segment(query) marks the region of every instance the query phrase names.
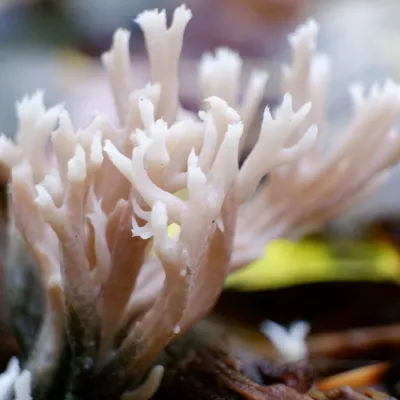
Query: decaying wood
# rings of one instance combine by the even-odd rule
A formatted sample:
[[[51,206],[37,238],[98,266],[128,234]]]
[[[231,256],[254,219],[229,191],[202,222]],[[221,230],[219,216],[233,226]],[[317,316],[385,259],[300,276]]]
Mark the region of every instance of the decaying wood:
[[[176,399],[177,398],[198,400],[219,399],[245,399],[250,400],[281,399],[303,400],[308,397],[300,392],[308,389],[311,383],[309,379],[311,373],[308,366],[300,364],[296,365],[299,371],[295,372],[295,365],[280,365],[256,359],[244,358],[242,354],[236,355],[235,349],[229,347],[232,343],[226,333],[206,322],[201,324],[187,335],[169,346],[165,351],[159,361],[165,366],[165,375],[155,399],[160,400]],[[271,385],[264,384],[264,382],[275,383]]]
[[[366,354],[376,352],[377,350],[386,348],[392,351],[400,352],[400,324],[366,328],[350,329],[345,331],[328,333],[313,335],[309,342],[310,353],[322,357],[331,357],[335,358],[346,357],[359,357]]]
[[[336,388],[329,391],[325,392],[314,391],[309,393],[310,397],[314,400],[371,400],[396,400],[392,397],[384,393],[377,391],[373,389],[368,389],[361,391],[357,391],[349,387],[343,387],[339,388]]]

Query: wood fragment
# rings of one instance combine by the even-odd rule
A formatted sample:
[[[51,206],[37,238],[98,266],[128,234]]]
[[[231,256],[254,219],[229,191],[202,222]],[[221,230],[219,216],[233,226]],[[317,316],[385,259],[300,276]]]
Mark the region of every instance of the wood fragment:
[[[339,387],[344,386],[350,386],[353,388],[359,388],[376,385],[380,382],[385,372],[389,369],[390,363],[384,362],[348,371],[335,375],[326,378],[316,383],[316,387],[320,390],[328,390]]]

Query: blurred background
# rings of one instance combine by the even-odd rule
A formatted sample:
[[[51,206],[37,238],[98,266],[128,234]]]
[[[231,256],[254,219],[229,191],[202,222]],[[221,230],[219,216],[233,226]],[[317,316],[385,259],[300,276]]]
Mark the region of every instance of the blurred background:
[[[228,282],[228,287],[216,309],[216,315],[253,343],[264,343],[260,337],[248,335],[252,327],[256,333],[261,320],[269,318],[285,324],[297,318],[310,320],[313,333],[388,326],[389,330],[368,331],[370,348],[346,353],[346,357],[364,357],[364,361],[394,358],[400,355],[400,293],[398,285],[400,274],[400,223],[400,168],[396,168],[387,184],[373,197],[330,223],[322,234],[292,245],[285,243],[272,249],[268,257],[256,266],[252,274],[238,276]],[[347,123],[350,114],[347,88],[350,83],[361,81],[367,84],[390,77],[400,82],[400,0],[185,0],[194,13],[185,37],[181,67],[181,94],[183,104],[191,109],[198,106],[196,80],[197,62],[202,53],[224,45],[237,49],[244,59],[245,77],[253,66],[266,67],[272,75],[263,104],[275,105],[280,101],[279,84],[280,65],[290,59],[287,36],[300,23],[313,16],[320,25],[319,49],[332,57],[333,73],[327,113],[333,135]],[[113,31],[120,26],[131,30],[131,52],[134,64],[133,74],[139,85],[147,81],[146,58],[142,35],[133,20],[138,13],[149,8],[166,8],[170,14],[183,0],[0,0],[0,131],[12,136],[16,129],[15,102],[38,88],[46,90],[45,100],[48,105],[61,101],[69,109],[77,126],[88,123],[95,111],[114,112],[107,81],[98,57],[110,47]],[[313,354],[339,357],[327,344],[326,340],[314,343]],[[342,364],[348,368],[358,364],[344,364],[342,352]]]

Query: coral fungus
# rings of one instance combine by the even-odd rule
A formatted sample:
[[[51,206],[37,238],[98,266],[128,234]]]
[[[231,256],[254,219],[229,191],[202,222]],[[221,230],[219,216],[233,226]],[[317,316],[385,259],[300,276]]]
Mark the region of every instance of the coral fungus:
[[[182,109],[179,102],[178,66],[184,31],[192,13],[183,6],[175,10],[171,25],[167,28],[165,11],[144,11],[136,20],[144,33],[150,64],[150,84],[137,90],[132,87],[128,32],[121,29],[115,33],[112,48],[102,59],[111,84],[120,124],[114,127],[104,115],[98,115],[87,128],[77,129],[62,106],[45,109],[41,92],[24,98],[17,106],[19,128],[14,141],[0,137],[0,160],[10,176],[10,253],[8,259],[8,276],[16,273],[15,253],[25,250],[33,256],[43,295],[43,316],[39,332],[24,348],[23,373],[18,379],[24,382],[25,398],[16,382],[16,399],[29,398],[29,383],[35,398],[48,398],[54,392],[69,398],[150,398],[162,378],[163,366],[158,357],[174,339],[185,334],[210,311],[220,294],[228,274],[258,258],[269,241],[277,237],[295,238],[322,227],[325,222],[376,188],[400,154],[400,139],[392,127],[400,114],[400,87],[389,81],[382,86],[374,86],[366,95],[359,86],[352,88],[354,116],[348,128],[335,144],[326,149],[324,143],[327,131],[324,119],[324,107],[330,71],[329,58],[315,53],[317,24],[311,20],[299,28],[289,39],[293,52],[292,65],[283,69],[283,102],[275,110],[265,109],[257,142],[240,168],[238,163],[239,155],[258,110],[268,78],[267,71],[253,71],[242,97],[240,92],[242,60],[237,53],[225,48],[204,56],[199,65],[199,84],[204,103],[198,116]],[[19,283],[10,299],[11,310],[18,299]],[[179,233],[173,236],[168,229],[171,224],[179,225]],[[9,388],[11,398],[14,382],[11,378]],[[187,196],[176,196],[183,189]]]

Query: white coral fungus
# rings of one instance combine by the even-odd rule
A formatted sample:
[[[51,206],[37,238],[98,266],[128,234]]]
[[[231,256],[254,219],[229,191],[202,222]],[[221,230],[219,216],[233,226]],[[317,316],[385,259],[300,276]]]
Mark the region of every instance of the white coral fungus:
[[[142,89],[133,89],[127,30],[115,32],[112,48],[102,59],[110,80],[120,123],[114,127],[104,115],[98,115],[88,127],[77,129],[62,106],[45,109],[41,92],[24,98],[17,106],[19,126],[14,142],[2,136],[0,140],[0,160],[10,171],[13,220],[39,265],[46,296],[46,316],[43,323],[51,325],[46,334],[46,346],[55,354],[61,351],[60,338],[65,325],[74,347],[84,349],[86,359],[97,360],[96,371],[124,370],[123,383],[146,373],[162,350],[178,335],[182,335],[209,312],[220,294],[227,274],[262,256],[265,244],[277,237],[296,237],[320,228],[328,220],[368,194],[385,178],[389,167],[400,158],[400,138],[393,126],[400,114],[400,87],[390,81],[366,91],[353,89],[354,117],[337,142],[327,152],[321,145],[326,135],[324,107],[331,64],[326,56],[315,53],[317,24],[310,20],[289,37],[294,56],[291,65],[284,68],[282,81],[283,99],[279,107],[264,110],[258,141],[240,168],[238,162],[239,154],[259,107],[268,78],[267,71],[253,71],[240,102],[242,58],[227,48],[205,55],[200,63],[198,84],[204,97],[204,107],[196,116],[182,109],[179,102],[178,66],[184,31],[192,13],[182,5],[174,11],[171,27],[167,27],[165,11],[145,11],[135,20],[143,30],[150,62],[150,83]],[[170,223],[178,224],[180,231],[175,237],[168,233]],[[79,335],[74,336],[73,323],[83,327]],[[156,369],[156,378],[148,381],[159,383],[162,370]],[[99,379],[98,391],[103,390],[108,381]],[[175,194],[187,190],[186,200]],[[267,174],[267,183],[259,184]]]
[[[304,321],[296,321],[291,324],[287,330],[282,326],[272,321],[266,321],[261,324],[261,331],[272,343],[279,353],[282,360],[286,362],[297,361],[307,358],[308,350],[306,339],[310,328],[308,323]]]

